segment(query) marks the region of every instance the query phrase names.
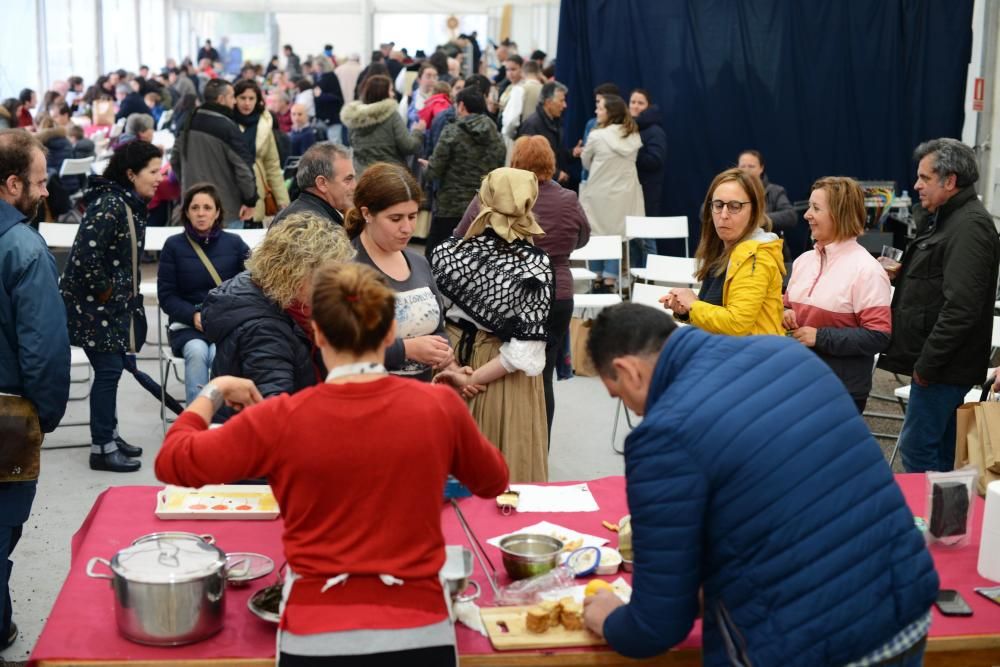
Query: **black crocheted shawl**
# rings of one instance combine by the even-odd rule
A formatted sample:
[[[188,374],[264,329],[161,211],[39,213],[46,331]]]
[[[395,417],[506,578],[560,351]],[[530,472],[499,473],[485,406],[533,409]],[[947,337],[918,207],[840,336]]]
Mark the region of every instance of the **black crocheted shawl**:
[[[547,253],[525,241],[519,240],[509,243],[488,228],[483,234],[466,240],[452,237],[435,247],[431,257],[432,271],[440,292],[481,325],[504,342],[514,338],[521,340],[547,340],[548,320],[554,292],[554,278]]]

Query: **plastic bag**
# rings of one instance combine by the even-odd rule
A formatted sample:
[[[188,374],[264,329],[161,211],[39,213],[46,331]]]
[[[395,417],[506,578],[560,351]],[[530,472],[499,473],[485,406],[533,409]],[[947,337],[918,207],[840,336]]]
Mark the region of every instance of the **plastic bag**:
[[[575,572],[567,566],[561,565],[546,573],[514,582],[511,584],[500,588],[496,602],[497,606],[527,606],[536,604],[542,600],[541,595],[546,592],[568,588],[575,585]]]
[[[927,539],[929,543],[939,543],[945,546],[958,547],[967,545],[971,538],[973,503],[978,473],[974,467],[967,467],[960,470],[948,472],[926,472],[927,490]]]

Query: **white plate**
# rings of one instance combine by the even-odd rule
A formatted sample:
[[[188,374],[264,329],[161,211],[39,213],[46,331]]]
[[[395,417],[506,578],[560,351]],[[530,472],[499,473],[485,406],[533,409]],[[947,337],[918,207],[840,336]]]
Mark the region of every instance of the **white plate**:
[[[233,520],[268,520],[276,518],[281,513],[269,485],[210,485],[196,489],[172,486],[167,486],[157,494],[156,516],[162,519]]]

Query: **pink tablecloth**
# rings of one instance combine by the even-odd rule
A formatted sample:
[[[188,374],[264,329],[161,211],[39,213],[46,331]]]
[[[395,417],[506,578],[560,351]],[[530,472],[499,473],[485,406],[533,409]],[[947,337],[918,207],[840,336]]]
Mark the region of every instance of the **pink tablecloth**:
[[[161,521],[153,515],[156,487],[116,487],[103,492],[73,540],[70,571],[31,657],[32,662],[58,659],[179,661],[201,659],[274,657],[274,626],[252,616],[245,607],[248,596],[262,585],[258,581],[243,589],[229,588],[224,631],[209,640],[183,647],[159,648],[139,645],[120,638],[115,625],[113,593],[107,580],[87,578],[84,569],[91,556],[109,557],[140,535],[161,530],[184,530],[215,535],[217,544],[226,551],[257,551],[272,557],[279,566],[283,561],[280,537],[282,521]],[[584,532],[608,537],[614,547],[618,537],[602,528],[601,520],[616,521],[627,512],[623,477],[609,477],[588,482],[601,510],[591,513],[535,513],[504,516],[497,511],[494,501],[471,498],[460,501],[463,512],[495,565],[502,570],[499,550],[484,543],[487,539],[545,520]],[[976,566],[983,502],[976,500],[974,536],[971,546],[955,550],[931,549],[944,587],[958,589],[974,609],[972,618],[946,618],[935,612],[931,638],[967,635],[996,635],[1000,630],[1000,607],[973,593],[973,587],[991,584],[977,575]],[[914,514],[926,517],[923,475],[899,475],[897,479]],[[462,656],[493,653],[488,640],[460,625],[456,631]],[[444,505],[442,522],[447,544],[467,544],[451,506]],[[480,583],[486,605],[493,595],[478,564],[474,577]],[[681,648],[696,648],[702,640],[698,623]],[[501,573],[500,584],[507,583],[506,575]],[[609,650],[600,648],[571,650]]]

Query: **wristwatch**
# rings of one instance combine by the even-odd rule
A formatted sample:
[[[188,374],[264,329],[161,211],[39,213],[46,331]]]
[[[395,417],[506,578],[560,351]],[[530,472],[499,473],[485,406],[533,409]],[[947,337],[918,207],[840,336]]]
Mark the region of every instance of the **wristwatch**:
[[[217,386],[210,382],[211,383],[206,384],[198,395],[200,397],[204,397],[210,400],[213,406],[213,414],[219,410],[224,404],[224,398],[222,392]]]

